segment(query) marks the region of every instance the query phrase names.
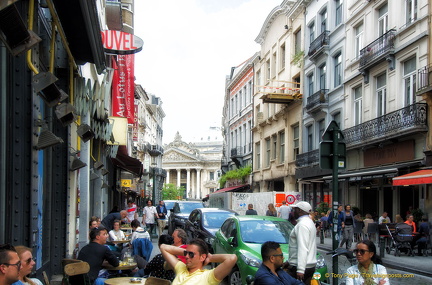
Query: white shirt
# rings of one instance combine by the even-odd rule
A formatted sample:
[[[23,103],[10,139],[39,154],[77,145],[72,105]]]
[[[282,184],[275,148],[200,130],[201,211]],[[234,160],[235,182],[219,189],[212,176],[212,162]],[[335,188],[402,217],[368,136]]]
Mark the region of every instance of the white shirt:
[[[155,222],[155,215],[157,215],[157,212],[156,207],[152,206],[151,207],[147,206],[143,208],[143,219],[146,225],[147,224],[154,224]]]
[[[132,204],[132,207],[129,208],[129,207],[126,208],[127,214],[127,218],[129,222],[129,223],[135,219],[135,215],[137,210],[137,208],[136,204]]]
[[[288,220],[289,216],[289,214],[291,211],[291,207],[286,205],[283,205],[279,207],[278,212],[278,216],[279,216],[284,219]]]
[[[125,240],[125,235],[123,231],[122,230],[114,231],[116,230],[112,230],[109,232],[110,240],[112,241]]]
[[[133,241],[136,239],[141,238],[145,238],[150,239],[150,237],[149,233],[142,228],[143,227],[138,227],[132,234],[130,244],[133,244]]]
[[[304,215],[299,218],[297,223],[290,235],[289,245],[289,263],[297,267],[297,273],[304,273],[305,269],[315,267],[317,262],[316,257],[316,229],[313,221],[309,217],[309,215]]]
[[[380,223],[378,224],[382,224],[385,219],[387,221],[384,223],[391,223],[391,221],[389,217],[384,218],[382,215],[381,217],[380,217],[378,222]]]
[[[358,269],[358,265],[355,265],[348,268],[346,273],[345,276],[344,274],[345,278],[346,285],[361,285],[364,283],[364,279],[360,273]],[[378,284],[380,280],[384,279],[385,281],[386,279],[385,285],[389,285],[390,284],[389,280],[387,276],[387,272],[385,267],[379,264],[375,264],[373,267],[373,279],[376,284]]]

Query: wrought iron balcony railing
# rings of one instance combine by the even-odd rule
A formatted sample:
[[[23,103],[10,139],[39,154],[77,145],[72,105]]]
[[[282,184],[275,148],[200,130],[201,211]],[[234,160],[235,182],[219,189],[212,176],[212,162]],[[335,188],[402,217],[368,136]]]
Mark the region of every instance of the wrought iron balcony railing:
[[[327,31],[322,32],[310,45],[308,53],[308,56],[312,56],[316,54],[322,47],[327,46],[328,46],[330,41],[330,36],[329,38],[330,31],[326,30]]]
[[[394,53],[394,42],[396,34],[396,31],[393,29],[387,32],[371,43],[361,50],[360,51],[360,57],[359,70],[361,71],[365,69],[369,66],[386,58],[387,55]]]
[[[235,147],[231,149],[231,157],[237,157],[242,155],[243,154],[242,151],[242,147]]]
[[[151,145],[151,147],[148,151],[148,153],[152,156],[156,156],[160,155],[164,153],[164,148],[159,145]]]
[[[418,70],[418,77],[417,92],[416,90],[418,96],[426,92],[431,91],[432,87],[432,65],[430,65],[422,68]]]
[[[328,89],[320,89],[319,91],[313,94],[307,98],[307,102],[306,109],[307,112],[314,112],[319,110],[323,105],[327,105],[328,103]]]
[[[296,157],[296,166],[299,167],[303,167],[319,164],[319,149],[317,149],[304,153],[298,154]]]
[[[427,123],[427,103],[415,103],[411,105],[387,114],[353,127],[343,130],[343,132],[347,149],[376,143],[384,138],[389,139],[404,136],[418,132],[428,132]]]

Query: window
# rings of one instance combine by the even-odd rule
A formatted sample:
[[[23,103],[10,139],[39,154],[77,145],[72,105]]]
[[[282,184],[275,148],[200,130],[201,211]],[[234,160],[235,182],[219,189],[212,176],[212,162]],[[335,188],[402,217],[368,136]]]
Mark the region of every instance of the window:
[[[362,23],[356,27],[355,30],[356,35],[354,36],[356,37],[355,42],[355,54],[357,59],[360,55],[360,52],[363,47],[363,23]]]
[[[214,172],[212,171],[209,172],[210,180],[215,180]]]
[[[307,127],[307,143],[308,151],[312,151],[313,149],[313,134],[312,125],[311,125]]]
[[[336,0],[335,3],[336,9],[336,13],[335,26],[337,26],[342,23],[342,10],[343,0]]]
[[[320,89],[326,89],[326,64],[324,64],[319,67],[320,83]]]
[[[238,95],[237,93],[234,97],[234,115],[237,115],[238,111]]]
[[[376,78],[377,86],[376,94],[377,100],[377,116],[382,116],[387,113],[386,112],[386,73],[384,73]]]
[[[272,77],[275,77],[276,75],[277,58],[276,53],[275,52],[272,56],[271,74]]]
[[[277,135],[273,135],[272,138],[272,160],[276,160],[277,154]]]
[[[354,89],[354,125],[358,125],[362,123],[362,87],[360,86],[355,88]]]
[[[231,98],[231,109],[230,107],[231,111],[231,118],[234,117],[234,112],[235,114],[234,109],[234,98]]]
[[[417,19],[417,0],[406,0],[405,4],[406,20],[406,24],[407,24],[411,23]]]
[[[271,77],[271,68],[270,59],[266,61],[266,66],[267,72],[266,77],[267,81],[269,81]]]
[[[247,153],[247,143],[248,145],[247,135],[248,131],[247,126],[246,124],[243,124],[243,129],[244,131],[242,135],[243,145],[242,143],[243,147],[243,154]]]
[[[283,44],[280,49],[280,70],[284,69],[285,67],[285,63],[286,57],[285,52],[286,54],[285,45],[286,44]]]
[[[239,129],[239,133],[238,146],[239,147],[241,148],[242,147],[244,142],[243,139],[243,131],[244,131],[242,127],[240,125]]]
[[[248,151],[251,152],[252,150],[252,145],[251,141],[252,139],[251,128],[252,124],[251,121],[248,121],[248,125],[246,126],[248,126],[247,130],[248,130],[247,134],[248,138],[247,142],[249,147]]]
[[[299,30],[295,33],[295,54],[299,53],[301,50],[301,29]]]
[[[258,86],[262,84],[261,81],[261,72],[259,69],[256,73],[256,83]]]
[[[318,123],[319,128],[318,133],[319,141],[323,140],[322,139],[322,136],[325,130],[325,120],[323,119],[324,120],[320,120]]]
[[[293,155],[294,161],[299,153],[300,142],[299,139],[299,126],[295,126],[294,128],[293,126]]]
[[[320,14],[321,16],[321,33],[322,33],[327,30],[327,11],[326,9]]]
[[[312,23],[309,27],[310,43],[312,43],[315,38],[315,23]]]
[[[237,109],[241,110],[243,106],[243,93],[241,89],[239,92],[239,108]]]
[[[265,140],[266,150],[266,155],[265,159],[266,159],[265,167],[269,167],[270,166],[271,150],[271,145],[270,138],[268,138]]]
[[[342,84],[342,58],[341,54],[339,54],[334,57],[334,65],[335,63],[334,70],[335,77],[334,80],[334,87],[336,87]]]
[[[404,91],[405,103],[404,101],[405,106],[408,106],[414,103],[415,103],[416,79],[416,57],[413,57],[403,63],[404,67]]]
[[[314,76],[315,75],[311,74],[307,76],[308,84],[308,96],[309,96],[313,95],[314,91]]]
[[[388,5],[387,2],[384,6],[379,9],[378,28],[379,29],[378,31],[380,37],[388,31]]]
[[[280,132],[279,135],[279,149],[280,147],[279,154],[279,162],[282,163],[285,161],[285,132]]]
[[[252,81],[249,81],[248,84],[248,103],[251,103],[252,101],[252,91],[253,93],[252,85]]]
[[[254,169],[259,169],[261,168],[260,161],[261,158],[260,153],[260,144],[259,142],[255,144],[255,162],[256,168]]]

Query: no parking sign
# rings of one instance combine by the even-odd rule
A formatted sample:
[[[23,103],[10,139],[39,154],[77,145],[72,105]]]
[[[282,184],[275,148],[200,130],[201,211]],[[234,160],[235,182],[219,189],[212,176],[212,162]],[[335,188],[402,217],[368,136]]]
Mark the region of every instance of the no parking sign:
[[[290,205],[295,203],[296,199],[294,195],[289,194],[289,195],[286,196],[286,200],[287,204],[291,204]]]

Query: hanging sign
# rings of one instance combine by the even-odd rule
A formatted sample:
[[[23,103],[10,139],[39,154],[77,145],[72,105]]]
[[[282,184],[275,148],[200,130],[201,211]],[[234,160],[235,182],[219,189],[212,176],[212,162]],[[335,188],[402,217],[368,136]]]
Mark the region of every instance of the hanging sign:
[[[132,54],[141,51],[143,44],[143,40],[135,35],[120,31],[112,30],[105,30],[101,31],[102,39],[102,43],[106,52],[116,54]]]

